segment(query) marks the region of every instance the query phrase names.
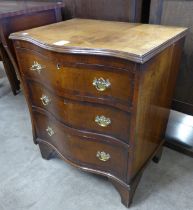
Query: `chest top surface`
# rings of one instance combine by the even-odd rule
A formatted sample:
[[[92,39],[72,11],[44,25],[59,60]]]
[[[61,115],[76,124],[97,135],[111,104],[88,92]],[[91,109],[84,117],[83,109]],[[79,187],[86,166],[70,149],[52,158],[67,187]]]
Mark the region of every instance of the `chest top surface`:
[[[25,14],[31,12],[35,12],[52,9],[55,8],[64,6],[63,5],[63,3],[59,2],[56,3],[52,2],[47,2],[23,1],[0,1],[0,19],[3,18],[10,17],[12,16]]]
[[[70,20],[45,26],[11,34],[10,38],[13,39],[28,41],[46,49],[60,52],[105,55],[113,56],[126,59],[140,63],[144,63],[158,53],[184,36],[187,30],[186,28],[145,24],[137,24],[121,22],[107,21],[83,19],[72,19]]]

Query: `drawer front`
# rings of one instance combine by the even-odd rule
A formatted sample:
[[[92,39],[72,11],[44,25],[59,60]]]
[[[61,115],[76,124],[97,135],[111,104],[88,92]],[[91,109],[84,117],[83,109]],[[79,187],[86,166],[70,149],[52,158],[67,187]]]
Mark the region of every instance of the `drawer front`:
[[[54,146],[64,157],[70,161],[79,165],[80,166],[89,168],[112,174],[113,175],[125,181],[126,176],[128,149],[120,144],[103,140],[103,141],[90,137],[82,137],[79,135],[72,133],[72,131],[50,117],[43,114],[35,111],[34,114],[36,133],[39,141],[43,140]]]
[[[31,100],[32,105],[38,107],[45,109],[54,115],[57,119],[61,121],[67,125],[74,128],[87,131],[109,136],[117,138],[129,144],[130,115],[130,114],[111,107],[85,102],[81,102],[73,100],[66,99],[57,96],[49,91],[45,87],[38,83],[34,82],[27,82],[29,88]]]
[[[94,65],[79,63],[69,64],[66,59],[65,54],[57,60],[57,56],[53,56],[53,60],[44,57],[36,52],[31,51],[22,49],[23,50],[18,50],[18,54],[21,70],[24,75],[31,79],[41,82],[49,87],[57,90],[59,95],[67,97],[76,97],[83,98],[89,100],[97,99],[97,101],[111,104],[112,106],[118,104],[122,104],[128,107],[131,104],[133,92],[133,84],[134,74],[130,72],[125,70],[111,69],[105,67],[101,67],[100,64]]]

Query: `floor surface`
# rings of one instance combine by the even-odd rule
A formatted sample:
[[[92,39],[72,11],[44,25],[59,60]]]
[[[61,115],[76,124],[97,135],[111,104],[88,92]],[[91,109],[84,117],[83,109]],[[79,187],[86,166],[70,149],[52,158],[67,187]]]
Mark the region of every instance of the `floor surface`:
[[[16,96],[13,96],[9,87],[8,83],[5,78],[0,80],[0,139],[1,143],[0,150],[0,210],[97,210],[101,209],[106,210],[127,210],[121,203],[119,194],[109,182],[104,178],[80,171],[72,167],[61,160],[55,159],[48,161],[42,159],[38,147],[33,144],[31,129],[30,120],[26,104],[22,93]],[[131,208],[131,210],[193,210],[193,159],[164,147],[162,159],[159,164],[151,163],[146,170],[137,189]]]

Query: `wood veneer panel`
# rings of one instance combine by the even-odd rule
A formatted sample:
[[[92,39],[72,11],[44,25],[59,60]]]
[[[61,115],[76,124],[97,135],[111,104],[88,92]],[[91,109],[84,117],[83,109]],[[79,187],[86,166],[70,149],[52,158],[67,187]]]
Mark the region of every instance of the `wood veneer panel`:
[[[139,168],[143,167],[144,163],[148,161],[149,155],[154,153],[156,149],[163,141],[170,110],[171,103],[176,80],[177,74],[179,67],[179,63],[176,63],[176,57],[180,61],[180,56],[182,52],[182,48],[184,41],[183,39],[172,46],[168,48],[153,59],[145,64],[142,68],[143,73],[139,75],[139,85],[138,94],[136,110],[136,123],[135,132],[133,135],[134,140],[133,143],[133,147],[135,148],[135,152],[133,153],[134,167],[133,169],[129,169],[135,174],[139,169]],[[148,126],[151,125],[151,128]]]
[[[25,36],[23,36],[22,32],[14,33],[9,37],[12,39],[20,39],[34,43],[44,48],[54,51],[56,51],[79,54],[92,54],[105,55],[122,58],[141,63],[145,62],[170,45],[182,37],[186,30],[185,28],[173,27],[168,27],[156,25],[136,24],[117,22],[105,21],[82,19],[74,19],[66,21],[25,31]],[[57,36],[55,36],[55,32],[57,32]]]

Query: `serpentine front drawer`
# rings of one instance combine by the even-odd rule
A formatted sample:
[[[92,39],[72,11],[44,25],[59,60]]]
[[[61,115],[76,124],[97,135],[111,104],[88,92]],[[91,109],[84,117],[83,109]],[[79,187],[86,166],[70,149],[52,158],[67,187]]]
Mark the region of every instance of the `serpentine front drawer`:
[[[66,127],[60,123],[48,114],[47,115],[43,112],[34,111],[34,116],[36,128],[37,138],[37,142],[47,143],[57,150],[58,152],[63,158],[68,160],[75,164],[89,169],[100,174],[119,177],[121,180],[126,181],[126,168],[128,156],[128,147],[119,143],[115,141],[110,144],[105,139],[101,140],[95,138],[89,135],[85,134],[83,135],[78,132],[75,134],[70,128]]]
[[[67,58],[65,54],[54,55],[50,57],[46,57],[45,54],[41,54],[36,51],[28,50],[23,48],[18,51],[18,57],[20,61],[20,65],[22,73],[28,78],[32,80],[40,82],[46,86],[54,89],[60,95],[71,98],[75,98],[90,101],[95,101],[99,103],[104,103],[124,109],[128,110],[128,105],[131,105],[133,93],[134,81],[134,69],[130,70],[129,64],[127,69],[109,67],[104,65],[100,65],[100,57],[98,60],[99,63],[94,63],[95,59],[92,64],[81,63],[77,57],[76,63],[70,63]]]
[[[130,128],[130,114],[121,110],[114,108],[108,106],[85,102],[81,102],[74,100],[72,100],[57,96],[51,91],[39,83],[30,81],[27,82],[29,90],[32,106],[38,107],[44,109],[48,111],[67,126],[77,128],[77,129],[96,133],[102,135],[109,136],[109,138],[115,138],[128,144],[129,144],[129,136],[130,132],[128,132]]]

